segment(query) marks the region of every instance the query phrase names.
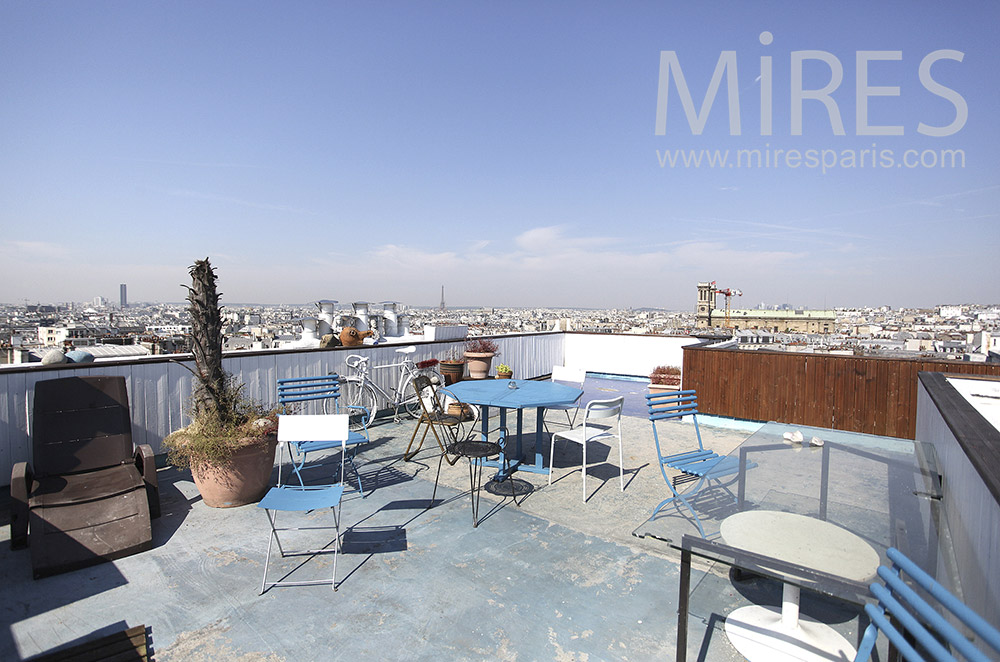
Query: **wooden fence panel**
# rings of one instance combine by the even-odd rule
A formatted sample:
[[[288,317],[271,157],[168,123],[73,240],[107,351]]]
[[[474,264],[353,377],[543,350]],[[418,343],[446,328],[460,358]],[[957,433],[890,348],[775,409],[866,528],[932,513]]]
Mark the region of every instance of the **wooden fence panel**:
[[[684,351],[684,388],[698,390],[700,410],[707,414],[762,421],[774,421],[913,439],[916,424],[917,374],[924,370],[959,374],[1000,376],[1000,365],[946,360],[907,359],[738,350],[685,346]]]

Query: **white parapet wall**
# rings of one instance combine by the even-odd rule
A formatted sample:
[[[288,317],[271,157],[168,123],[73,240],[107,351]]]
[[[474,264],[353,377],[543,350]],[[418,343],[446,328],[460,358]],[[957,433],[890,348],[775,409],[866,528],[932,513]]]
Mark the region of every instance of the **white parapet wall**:
[[[662,365],[682,367],[684,346],[701,342],[698,338],[686,336],[627,335],[568,333],[565,338],[565,361],[568,366],[582,368],[589,372],[647,377],[656,366]]]
[[[32,459],[30,442],[34,388],[37,381],[79,375],[120,375],[125,377],[129,396],[134,444],[151,444],[155,454],[163,453],[162,438],[189,423],[189,403],[193,385],[191,355],[160,355],[99,363],[44,365],[39,363],[0,367],[0,486],[6,485],[14,463]],[[244,395],[269,406],[277,405],[276,379],[334,374],[351,374],[345,360],[353,353],[371,358],[370,377],[390,395],[398,384],[399,368],[376,368],[401,361],[400,344],[387,344],[328,349],[293,349],[261,352],[245,351],[225,352],[223,368],[244,384]],[[512,366],[521,379],[548,375],[553,364],[564,362],[564,333],[542,333],[495,337],[502,361]],[[464,346],[464,339],[441,342],[413,342],[417,351],[407,355],[414,363],[429,359],[443,359],[454,351],[460,354]],[[300,413],[321,413],[322,409],[311,410],[317,403],[304,403]],[[461,328],[464,337],[465,326],[440,328]]]

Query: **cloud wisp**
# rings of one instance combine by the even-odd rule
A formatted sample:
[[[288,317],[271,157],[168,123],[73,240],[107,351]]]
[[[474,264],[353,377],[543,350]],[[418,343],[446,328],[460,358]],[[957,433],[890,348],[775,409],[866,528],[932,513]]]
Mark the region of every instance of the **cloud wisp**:
[[[283,205],[256,202],[235,197],[202,192],[185,189],[170,189],[165,191],[169,196],[222,203],[266,211],[271,211],[316,216],[316,212],[306,209]]]

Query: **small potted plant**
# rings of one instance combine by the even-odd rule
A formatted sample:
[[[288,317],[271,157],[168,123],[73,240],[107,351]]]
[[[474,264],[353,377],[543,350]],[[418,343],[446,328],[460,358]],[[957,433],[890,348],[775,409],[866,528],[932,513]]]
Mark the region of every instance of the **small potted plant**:
[[[459,349],[454,348],[447,353],[445,358],[440,361],[439,367],[446,386],[453,384],[462,380],[464,375],[465,361]]]
[[[667,391],[672,390],[679,390],[681,383],[681,369],[675,366],[670,366],[662,365],[654,368],[650,376],[651,383],[649,387],[651,392]]]
[[[485,379],[490,370],[492,358],[498,354],[498,346],[496,342],[487,338],[476,338],[471,340],[467,341],[465,348],[464,355],[468,362],[469,370],[470,379]]]
[[[498,379],[511,379],[513,374],[510,366],[504,363],[500,363],[496,368],[496,375]]]
[[[268,487],[274,463],[277,440],[277,415],[243,395],[243,386],[222,368],[222,322],[215,273],[207,258],[191,266],[192,285],[188,287],[192,329],[191,336],[196,369],[190,371],[196,376],[192,399],[192,423],[164,438],[170,463],[183,468],[189,467],[205,504],[212,507],[233,507],[255,502],[261,499]]]

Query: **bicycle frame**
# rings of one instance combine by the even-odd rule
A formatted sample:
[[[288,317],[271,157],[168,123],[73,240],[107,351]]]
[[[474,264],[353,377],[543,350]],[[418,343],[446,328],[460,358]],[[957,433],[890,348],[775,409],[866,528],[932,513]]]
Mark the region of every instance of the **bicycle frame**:
[[[408,356],[416,349],[411,346],[396,351],[405,355],[400,361],[371,366],[369,357],[358,355],[349,355],[346,360],[347,366],[351,369],[351,373],[345,380],[358,384],[359,393],[369,392],[372,402],[362,406],[373,409],[368,415],[369,423],[374,416],[374,412],[381,408],[380,401],[388,404],[394,411],[394,420],[399,421],[399,410],[402,406],[410,416],[416,416],[418,412],[411,409],[414,405],[419,406],[416,394],[409,387],[415,377],[421,370],[431,365],[417,364]],[[390,387],[391,393],[371,379],[370,371],[380,369],[394,369],[399,372],[395,387]]]
[[[369,385],[389,406],[396,407],[405,400],[405,387],[412,379],[416,372],[416,367],[412,360],[406,357],[401,362],[371,366],[367,357],[358,357],[362,359],[352,367],[353,374],[351,376],[360,378],[363,384]],[[396,388],[389,387],[394,391],[393,395],[389,394],[368,375],[370,370],[388,369],[389,368],[400,368]]]

